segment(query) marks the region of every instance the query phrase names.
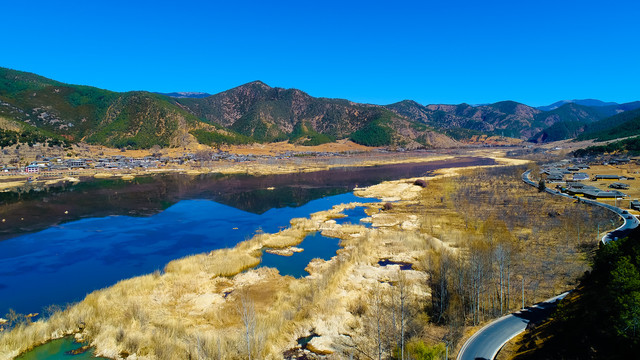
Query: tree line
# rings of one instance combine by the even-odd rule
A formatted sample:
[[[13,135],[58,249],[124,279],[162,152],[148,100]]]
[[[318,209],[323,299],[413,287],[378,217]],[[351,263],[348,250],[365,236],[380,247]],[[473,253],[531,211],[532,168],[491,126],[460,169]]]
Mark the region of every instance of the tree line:
[[[50,147],[58,146],[67,148],[71,147],[71,143],[67,139],[53,138],[37,132],[29,130],[21,131],[17,131],[0,129],[0,149],[18,144],[25,144],[32,146],[37,143],[46,144]]]

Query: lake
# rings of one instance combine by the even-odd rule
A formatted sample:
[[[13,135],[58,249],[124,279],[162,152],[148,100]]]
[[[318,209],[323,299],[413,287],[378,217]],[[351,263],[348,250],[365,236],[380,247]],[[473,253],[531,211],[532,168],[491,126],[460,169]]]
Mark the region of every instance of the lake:
[[[484,158],[460,158],[453,161],[391,165],[374,167],[335,169],[321,172],[252,177],[244,175],[167,175],[142,178],[129,182],[118,180],[91,181],[18,194],[0,193],[0,216],[6,221],[0,224],[0,233],[5,240],[0,241],[0,314],[5,314],[10,308],[20,313],[42,312],[43,307],[52,304],[62,305],[80,300],[89,292],[113,284],[122,279],[163,269],[168,261],[188,255],[231,246],[252,236],[256,231],[275,232],[288,225],[291,218],[308,216],[314,212],[328,209],[337,204],[355,201],[368,201],[352,195],[354,186],[365,186],[388,180],[425,175],[439,168],[494,164],[493,160]],[[362,217],[356,209],[353,218]]]
[[[74,355],[66,354],[69,352],[79,348],[83,345],[75,342],[72,337],[65,337],[65,338],[54,340],[38,347],[16,358],[16,360],[91,360],[102,359],[106,360],[106,358],[98,358],[92,356],[92,349],[80,354]]]

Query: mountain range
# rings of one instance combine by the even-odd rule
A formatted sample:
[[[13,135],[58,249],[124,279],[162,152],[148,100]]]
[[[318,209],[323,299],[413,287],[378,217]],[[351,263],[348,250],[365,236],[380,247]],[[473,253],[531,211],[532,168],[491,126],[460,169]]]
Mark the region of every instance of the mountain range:
[[[475,106],[466,104],[450,105],[437,104],[423,105],[409,99],[385,106],[356,103],[346,100],[313,97],[300,90],[271,87],[259,80],[216,94],[181,92],[161,94],[142,91],[114,92],[93,87],[67,84],[29,73],[0,67],[0,128],[6,131],[37,133],[49,137],[116,147],[147,148],[156,145],[171,147],[183,146],[194,141],[210,145],[284,141],[308,145],[315,145],[346,138],[367,146],[398,146],[408,148],[426,147],[430,148],[458,146],[475,135],[498,135],[539,142],[571,138],[586,132],[608,130],[607,124],[622,125],[628,117],[617,118],[616,123],[602,120],[640,107],[640,102],[622,104],[607,103],[592,99],[564,101],[538,108],[511,101]]]

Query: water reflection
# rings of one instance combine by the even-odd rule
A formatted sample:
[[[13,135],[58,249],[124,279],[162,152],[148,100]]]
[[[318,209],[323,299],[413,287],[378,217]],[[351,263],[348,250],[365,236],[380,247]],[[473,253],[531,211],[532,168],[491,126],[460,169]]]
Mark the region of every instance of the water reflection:
[[[424,175],[436,169],[458,166],[487,165],[495,163],[492,159],[471,157],[425,163],[391,165],[357,168],[341,168],[318,172],[262,176],[208,174],[196,176],[173,174],[137,178],[131,181],[104,179],[97,179],[76,184],[70,184],[44,189],[34,189],[20,193],[10,192],[0,193],[0,218],[5,219],[0,225],[0,240],[21,234],[45,229],[53,225],[88,217],[99,217],[112,215],[148,216],[158,213],[181,200],[190,199],[209,199],[250,213],[261,214],[273,208],[296,207],[318,198],[350,192],[356,186],[366,186],[388,180]]]

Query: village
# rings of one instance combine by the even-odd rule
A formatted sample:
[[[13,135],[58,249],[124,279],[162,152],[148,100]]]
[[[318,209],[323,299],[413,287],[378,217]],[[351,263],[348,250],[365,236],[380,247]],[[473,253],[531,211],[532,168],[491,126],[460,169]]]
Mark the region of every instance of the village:
[[[148,151],[144,153],[129,151],[134,154],[133,156],[109,154],[97,157],[93,156],[84,157],[60,155],[56,156],[44,156],[40,154],[30,157],[35,160],[27,161],[22,164],[14,159],[9,160],[0,159],[0,177],[10,177],[14,178],[27,177],[32,180],[38,178],[53,178],[63,176],[89,176],[106,171],[110,172],[129,173],[143,171],[184,170],[191,170],[209,166],[213,164],[231,164],[261,161],[266,163],[305,157],[336,158],[346,154],[334,152],[313,152],[303,153],[290,151],[279,154],[241,154],[220,150],[218,151],[203,151],[176,153],[167,153]]]
[[[595,200],[611,205],[626,209],[636,215],[640,214],[640,159],[623,157],[601,157],[590,159],[571,159],[542,165],[540,171],[540,186],[552,188],[576,198],[585,198]]]

